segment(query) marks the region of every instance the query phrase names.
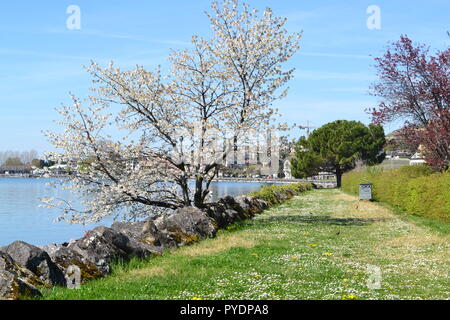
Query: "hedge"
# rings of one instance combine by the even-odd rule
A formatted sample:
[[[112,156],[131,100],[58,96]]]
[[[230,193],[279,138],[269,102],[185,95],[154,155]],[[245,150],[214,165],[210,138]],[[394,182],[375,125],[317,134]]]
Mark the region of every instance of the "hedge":
[[[298,184],[282,185],[276,185],[266,186],[262,187],[259,191],[254,192],[248,195],[264,201],[270,206],[277,205],[283,203],[284,201],[302,193],[313,189],[313,185],[309,183],[296,183]]]
[[[354,194],[359,194],[359,183],[372,183],[374,200],[387,203],[403,210],[410,214],[421,216],[445,222],[450,223],[450,171],[436,173],[429,167],[425,165],[418,166],[406,166],[396,170],[385,170],[378,168],[369,168],[363,171],[352,171],[344,175],[342,189],[347,192]]]

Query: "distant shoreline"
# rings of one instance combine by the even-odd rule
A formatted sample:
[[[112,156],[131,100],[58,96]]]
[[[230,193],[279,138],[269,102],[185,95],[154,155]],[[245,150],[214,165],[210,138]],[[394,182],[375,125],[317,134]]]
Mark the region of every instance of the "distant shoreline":
[[[321,186],[327,188],[333,188],[337,185],[335,180],[324,180],[302,179],[275,179],[253,178],[225,178],[221,177],[213,180],[213,182],[218,183],[222,182],[241,183],[249,183],[272,184],[292,184],[304,182],[310,183]],[[17,179],[21,178],[26,179],[44,179],[65,178],[65,175],[46,176],[28,175],[0,175],[0,179],[3,178],[12,178]]]
[[[67,176],[63,175],[45,176],[26,174],[22,174],[8,175],[0,174],[0,178],[16,178],[35,179],[44,179],[59,178],[63,178]]]

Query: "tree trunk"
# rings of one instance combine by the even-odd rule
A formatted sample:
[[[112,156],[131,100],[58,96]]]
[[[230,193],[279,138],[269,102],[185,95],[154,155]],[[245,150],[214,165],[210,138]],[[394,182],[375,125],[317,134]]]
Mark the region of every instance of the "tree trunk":
[[[337,166],[336,169],[337,185],[338,188],[341,188],[342,184],[342,176],[343,174],[341,170],[340,166]]]
[[[204,203],[203,198],[203,177],[196,177],[196,185],[194,199],[194,206],[200,208],[202,208]]]
[[[185,206],[190,206],[191,204],[191,200],[190,200],[188,183],[187,179],[183,178],[178,182],[178,184],[182,191],[184,203]]]

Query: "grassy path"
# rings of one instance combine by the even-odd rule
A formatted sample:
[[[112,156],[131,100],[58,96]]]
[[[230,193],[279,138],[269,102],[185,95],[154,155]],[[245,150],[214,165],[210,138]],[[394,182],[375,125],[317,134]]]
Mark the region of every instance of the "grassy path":
[[[183,248],[146,261],[134,261],[126,266],[117,267],[113,275],[84,285],[81,290],[54,289],[45,293],[45,299],[450,299],[450,237],[396,216],[388,208],[372,203],[360,203],[355,197],[349,196],[337,190],[321,190],[311,192],[270,210],[253,220],[239,224],[226,231],[221,231],[216,239],[207,240],[194,246]],[[368,289],[367,282],[368,278],[367,265],[379,267],[381,271],[381,289]]]

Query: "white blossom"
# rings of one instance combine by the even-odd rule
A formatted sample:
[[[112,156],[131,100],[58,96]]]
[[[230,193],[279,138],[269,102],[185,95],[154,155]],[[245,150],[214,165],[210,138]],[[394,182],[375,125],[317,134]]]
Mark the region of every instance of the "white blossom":
[[[251,130],[263,132],[272,126],[277,115],[272,103],[287,94],[283,87],[293,77],[293,70],[283,70],[282,65],[294,55],[299,48],[300,33],[289,33],[284,27],[286,19],[275,17],[269,8],[262,14],[235,0],[228,0],[220,4],[215,1],[212,5],[213,13],[209,14],[213,35],[209,40],[194,36],[192,40],[192,49],[172,52],[169,58],[172,66],[165,76],[160,69],[149,71],[140,66],[128,71],[121,70],[112,63],[104,69],[93,61],[86,69],[93,78],[92,94],[83,101],[72,95],[73,105],[59,108],[62,120],[57,122],[65,128],[63,132],[46,132],[48,138],[58,151],[47,154],[52,160],[69,164],[77,173],[61,181],[61,185],[83,196],[83,209],[74,209],[70,203],[56,199],[46,202],[62,208],[64,220],[74,223],[96,222],[109,215],[122,213],[126,219],[134,219],[191,205],[202,207],[210,196],[209,187],[225,158]],[[190,189],[190,181],[195,181],[195,186]]]

